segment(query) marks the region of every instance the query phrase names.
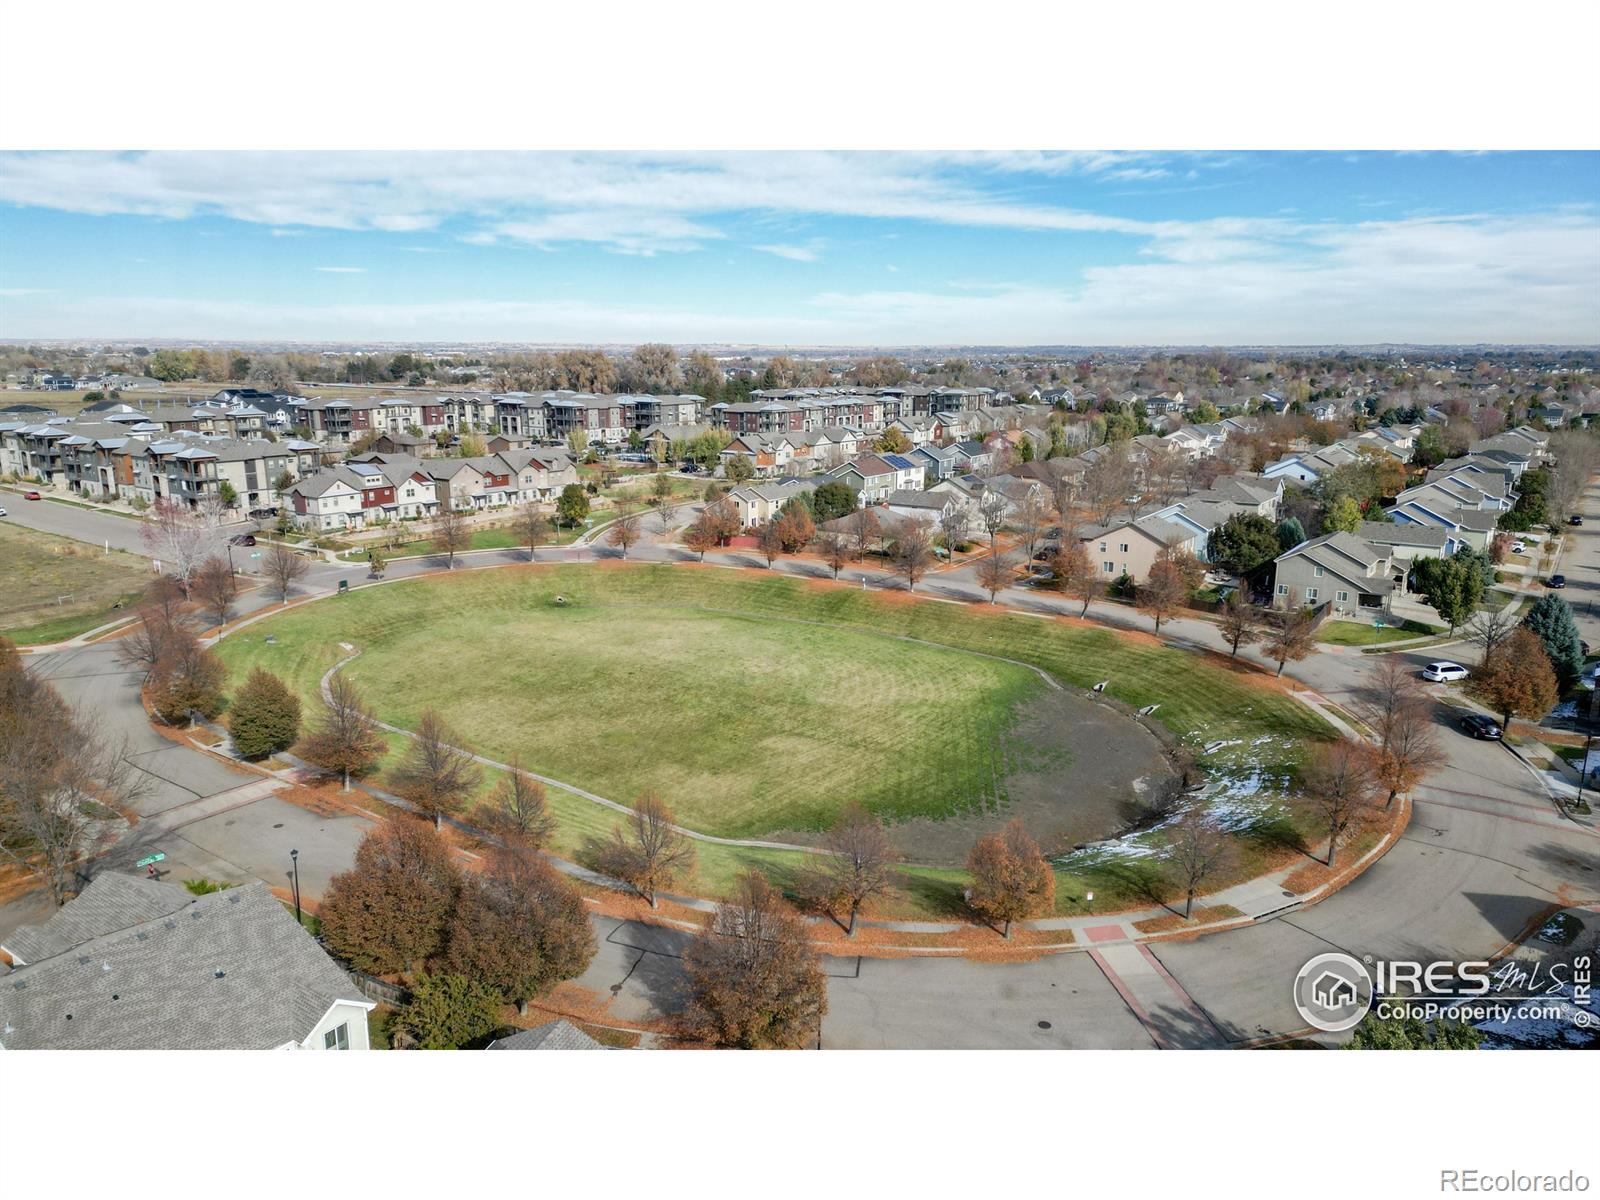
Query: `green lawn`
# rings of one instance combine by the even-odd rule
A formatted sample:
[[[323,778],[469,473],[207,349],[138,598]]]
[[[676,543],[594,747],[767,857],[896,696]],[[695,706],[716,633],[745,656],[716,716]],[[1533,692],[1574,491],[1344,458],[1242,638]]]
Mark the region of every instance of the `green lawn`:
[[[1351,646],[1366,646],[1411,639],[1446,632],[1442,627],[1407,620],[1399,627],[1387,625],[1381,628],[1368,624],[1350,621],[1330,621],[1324,624],[1318,634],[1318,641],[1329,644]]]
[[[520,751],[531,768],[624,802],[653,787],[695,828],[732,837],[826,825],[841,805],[856,799],[889,816],[947,816],[993,800],[1010,766],[1051,753],[1007,738],[1014,711],[1045,686],[1031,670],[945,648],[973,650],[1035,664],[1080,688],[1110,678],[1109,693],[1136,706],[1159,703],[1158,719],[1190,743],[1231,742],[1204,760],[1214,772],[1250,774],[1284,786],[1305,740],[1329,736],[1327,726],[1288,697],[1190,653],[1094,628],[745,574],[675,567],[554,565],[527,571],[478,572],[399,583],[311,605],[253,626],[219,648],[237,682],[258,662],[286,677],[308,700],[345,640],[364,652],[348,669],[385,718],[409,726],[425,706],[438,707],[488,754],[503,760]],[[881,634],[913,637],[936,645],[907,643]]]

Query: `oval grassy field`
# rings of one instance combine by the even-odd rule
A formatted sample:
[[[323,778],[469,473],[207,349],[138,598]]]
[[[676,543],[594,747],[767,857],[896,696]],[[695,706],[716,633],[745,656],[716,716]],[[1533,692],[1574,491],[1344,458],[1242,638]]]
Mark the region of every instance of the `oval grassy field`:
[[[723,836],[802,835],[826,828],[844,805],[858,801],[908,830],[946,821],[968,846],[974,828],[997,823],[1021,805],[1031,826],[1049,805],[1094,809],[1086,824],[1056,826],[1051,842],[1109,835],[1135,776],[1150,769],[1137,744],[1149,734],[1068,691],[1052,690],[1030,663],[1072,688],[1111,676],[1110,692],[1135,705],[1161,701],[1160,717],[1186,741],[1250,739],[1248,760],[1223,752],[1212,768],[1288,772],[1300,738],[1327,736],[1319,720],[1281,694],[1197,656],[1095,628],[743,572],[658,565],[594,564],[467,571],[359,590],[255,623],[219,644],[233,687],[258,663],[286,678],[315,711],[317,681],[353,644],[361,653],[345,668],[383,719],[409,728],[424,708],[435,707],[481,752],[503,761],[519,753],[529,768],[623,802],[653,789],[693,828]],[[960,861],[932,840],[918,858]],[[1074,752],[1072,732],[1079,723],[1093,743]]]

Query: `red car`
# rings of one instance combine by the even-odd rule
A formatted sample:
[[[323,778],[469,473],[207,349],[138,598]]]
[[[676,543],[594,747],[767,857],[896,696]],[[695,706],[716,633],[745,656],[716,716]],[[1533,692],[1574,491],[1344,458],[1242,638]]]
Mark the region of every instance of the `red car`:
[[[31,501],[38,501],[42,499],[41,494],[37,491],[29,491],[24,494],[24,499]]]

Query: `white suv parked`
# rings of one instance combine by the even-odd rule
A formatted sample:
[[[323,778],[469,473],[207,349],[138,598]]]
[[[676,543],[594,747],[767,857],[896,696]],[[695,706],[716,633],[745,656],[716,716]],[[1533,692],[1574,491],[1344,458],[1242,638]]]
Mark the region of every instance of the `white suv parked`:
[[[1430,663],[1422,670],[1422,677],[1427,680],[1437,682],[1450,682],[1457,681],[1467,678],[1468,672],[1466,668],[1458,664],[1446,661]]]

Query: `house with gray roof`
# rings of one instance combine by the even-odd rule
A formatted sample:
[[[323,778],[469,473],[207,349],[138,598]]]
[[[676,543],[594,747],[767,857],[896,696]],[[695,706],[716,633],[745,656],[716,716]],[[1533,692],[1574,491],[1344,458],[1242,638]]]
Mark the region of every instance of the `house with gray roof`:
[[[608,1048],[567,1020],[560,1019],[492,1041],[485,1049],[492,1050],[525,1050],[548,1051],[583,1050],[603,1050]]]
[[[124,876],[102,875],[47,921],[9,935],[4,946],[18,964],[0,978],[0,1049],[368,1049],[367,1014],[375,1006],[260,881],[197,897],[172,886]]]
[[[1278,556],[1274,568],[1273,605],[1284,606],[1293,598],[1309,606],[1331,603],[1335,614],[1353,616],[1363,611],[1373,613],[1389,611],[1395,592],[1404,592],[1405,568],[1397,569],[1388,546],[1376,546],[1355,534],[1342,531],[1307,540]]]

